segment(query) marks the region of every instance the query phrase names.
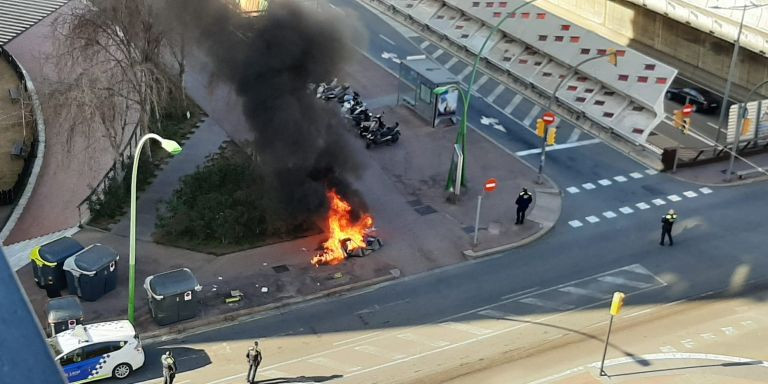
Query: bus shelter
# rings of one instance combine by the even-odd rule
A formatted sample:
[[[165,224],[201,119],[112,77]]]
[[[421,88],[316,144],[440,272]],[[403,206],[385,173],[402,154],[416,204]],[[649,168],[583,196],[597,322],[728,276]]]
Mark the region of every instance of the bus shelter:
[[[459,81],[455,76],[440,65],[422,55],[408,58],[400,62],[398,92],[398,104],[406,105],[415,111],[418,115],[431,122],[432,127],[436,127],[441,120],[448,119],[453,123],[459,106],[459,89],[455,87],[449,87],[447,91],[437,94],[433,92],[436,88],[455,85],[460,86]]]

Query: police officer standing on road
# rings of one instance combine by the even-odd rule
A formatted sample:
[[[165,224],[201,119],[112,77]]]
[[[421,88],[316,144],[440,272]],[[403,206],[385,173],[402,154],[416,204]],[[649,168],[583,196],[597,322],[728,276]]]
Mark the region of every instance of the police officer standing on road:
[[[672,209],[670,209],[667,214],[663,216],[661,220],[662,224],[662,229],[660,245],[665,245],[665,235],[668,237],[670,246],[673,246],[673,241],[671,233],[673,225],[677,218],[676,212]]]
[[[164,384],[173,384],[174,379],[177,371],[177,366],[175,360],[172,355],[172,353],[169,349],[161,358],[162,366],[163,366],[163,370]]]
[[[525,217],[525,213],[532,201],[532,195],[528,192],[526,188],[522,188],[522,190],[519,194],[515,202],[517,206],[516,216],[516,220],[515,224],[519,225],[523,224]]]
[[[259,349],[259,345],[258,341],[254,341],[254,346],[249,347],[246,357],[249,365],[249,368],[247,376],[247,383],[252,384],[256,382],[255,378],[257,370],[261,363],[262,359],[262,355]]]

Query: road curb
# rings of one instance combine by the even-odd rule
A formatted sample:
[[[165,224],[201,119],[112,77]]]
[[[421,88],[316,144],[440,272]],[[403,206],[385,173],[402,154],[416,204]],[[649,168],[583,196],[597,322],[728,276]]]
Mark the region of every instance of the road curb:
[[[326,297],[380,284],[396,279],[400,273],[391,270],[389,274],[375,278],[333,288],[312,294],[255,307],[243,309],[229,313],[183,323],[155,331],[140,334],[143,343],[147,345],[177,339],[240,322],[249,320],[253,317],[270,311],[308,302],[319,298]]]

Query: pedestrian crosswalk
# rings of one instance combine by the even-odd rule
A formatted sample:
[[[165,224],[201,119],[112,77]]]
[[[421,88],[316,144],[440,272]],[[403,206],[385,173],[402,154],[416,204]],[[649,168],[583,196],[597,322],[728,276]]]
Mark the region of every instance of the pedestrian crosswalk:
[[[569,186],[564,189],[571,194],[575,194],[585,190],[589,191],[597,188],[596,184],[605,187],[613,185],[616,183],[624,183],[630,180],[635,180],[644,178],[646,176],[656,175],[658,172],[652,169],[647,169],[641,172],[633,172],[628,174],[629,178],[623,175],[619,175],[608,178],[601,179],[594,182],[588,182],[580,185],[581,189],[576,186]],[[687,196],[691,198],[695,196]]]
[[[704,195],[708,195],[714,191],[708,187],[700,187],[696,192],[692,190],[685,191],[680,194],[672,194],[662,198],[662,197],[655,198],[649,201],[655,206],[660,206],[675,203],[684,200],[680,195],[686,198],[695,198]],[[573,228],[582,228],[586,223],[593,224],[597,223],[602,220],[594,214],[581,219],[573,219],[567,222]],[[634,203],[634,207],[641,211],[646,210],[653,206],[645,202]],[[617,209],[620,212],[626,215],[636,212],[634,209],[628,206],[624,206]],[[605,211],[600,214],[607,219],[612,219],[620,216],[612,211]],[[565,189],[571,193],[578,193],[576,187],[569,187],[572,189]],[[594,184],[590,187],[584,189],[595,189]]]

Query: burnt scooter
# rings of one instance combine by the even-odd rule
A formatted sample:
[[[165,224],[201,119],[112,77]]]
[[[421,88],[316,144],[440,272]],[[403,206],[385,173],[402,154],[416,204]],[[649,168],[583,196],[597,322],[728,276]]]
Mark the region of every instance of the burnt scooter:
[[[386,144],[388,145],[396,143],[399,139],[401,133],[399,129],[399,122],[397,122],[393,125],[387,127],[383,122],[379,114],[376,119],[377,123],[375,127],[369,131],[366,136],[366,149],[369,149],[371,146],[376,145]]]

